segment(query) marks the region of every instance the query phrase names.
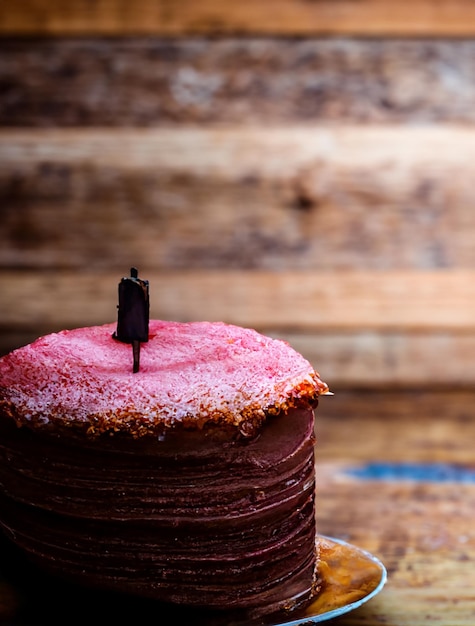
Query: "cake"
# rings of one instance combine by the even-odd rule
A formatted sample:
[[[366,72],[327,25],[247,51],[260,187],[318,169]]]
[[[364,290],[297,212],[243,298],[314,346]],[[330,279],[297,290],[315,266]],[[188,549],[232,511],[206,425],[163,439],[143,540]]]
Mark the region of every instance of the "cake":
[[[319,590],[318,553],[315,514],[314,413],[319,396],[330,391],[307,360],[282,340],[272,339],[253,330],[218,322],[182,323],[150,319],[148,341],[141,346],[140,370],[132,374],[130,346],[114,339],[114,324],[74,329],[47,335],[0,358],[0,528],[43,571],[94,589],[112,590],[158,601],[217,611],[237,611],[253,616],[293,610],[315,597]]]

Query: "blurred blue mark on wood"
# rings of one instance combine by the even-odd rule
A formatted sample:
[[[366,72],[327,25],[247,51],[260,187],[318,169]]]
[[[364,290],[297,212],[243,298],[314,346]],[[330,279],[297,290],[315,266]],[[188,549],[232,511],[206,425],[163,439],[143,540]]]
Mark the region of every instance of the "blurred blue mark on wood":
[[[361,466],[347,469],[345,473],[363,480],[396,481],[431,482],[475,484],[475,466],[469,466],[453,464],[435,463],[407,463],[385,462],[372,462]]]

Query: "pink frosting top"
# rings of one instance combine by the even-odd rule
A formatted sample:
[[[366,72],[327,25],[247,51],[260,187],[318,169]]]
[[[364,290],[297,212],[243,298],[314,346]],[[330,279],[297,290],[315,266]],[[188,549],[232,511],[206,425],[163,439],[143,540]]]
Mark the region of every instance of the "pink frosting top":
[[[180,421],[206,420],[231,422],[239,425],[249,413],[315,403],[316,396],[328,392],[328,388],[307,360],[283,341],[269,338],[253,330],[216,322],[201,322],[185,323],[151,320],[149,327],[149,341],[141,344],[140,372],[132,373],[132,347],[111,337],[117,326],[113,324],[68,330],[42,337],[31,344],[18,349],[0,359],[0,409],[22,423],[46,424],[51,420],[86,422],[100,418],[102,422],[139,416],[142,423],[160,423],[170,426]]]

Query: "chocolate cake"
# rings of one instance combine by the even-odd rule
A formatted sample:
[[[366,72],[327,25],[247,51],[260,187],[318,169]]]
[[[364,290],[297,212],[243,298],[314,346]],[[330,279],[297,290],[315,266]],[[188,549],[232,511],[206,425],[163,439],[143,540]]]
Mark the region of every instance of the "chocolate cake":
[[[131,373],[129,346],[114,339],[114,324],[84,328],[49,335],[0,358],[0,527],[43,570],[96,589],[112,590],[168,602],[216,610],[243,611],[253,616],[291,610],[314,597],[319,587],[315,515],[314,412],[319,397],[329,389],[307,361],[283,341],[268,338],[251,329],[210,322],[181,323],[150,320],[149,341],[142,346],[140,371]]]

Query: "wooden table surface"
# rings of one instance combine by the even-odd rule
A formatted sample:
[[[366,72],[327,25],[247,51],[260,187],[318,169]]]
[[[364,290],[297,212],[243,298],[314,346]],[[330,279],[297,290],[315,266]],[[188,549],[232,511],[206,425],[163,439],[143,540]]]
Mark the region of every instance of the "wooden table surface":
[[[369,551],[381,559],[388,570],[388,581],[383,590],[366,604],[331,623],[337,626],[377,625],[396,626],[436,624],[443,626],[475,625],[475,452],[475,390],[429,391],[337,391],[334,396],[323,398],[317,411],[318,530],[322,534],[343,539]],[[57,623],[82,623],[97,616],[80,591],[39,584],[38,589],[31,585],[32,573],[17,553],[4,543],[0,543],[0,624],[35,625]],[[118,623],[149,623],[150,612],[146,620],[122,612]],[[168,623],[157,615],[153,623]]]
[[[372,625],[413,626],[432,624],[451,626],[475,624],[475,451],[475,395],[474,391],[430,392],[342,392],[321,401],[319,409],[318,434],[319,532],[340,537],[370,551],[382,560],[388,571],[388,582],[381,593],[365,605],[344,617],[333,621],[340,626]]]

